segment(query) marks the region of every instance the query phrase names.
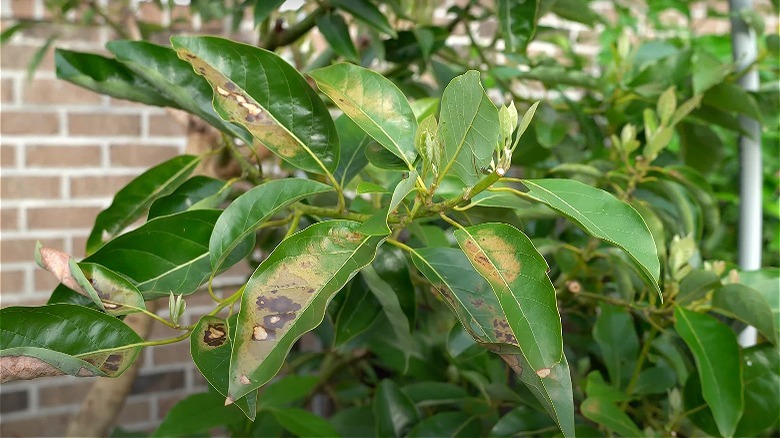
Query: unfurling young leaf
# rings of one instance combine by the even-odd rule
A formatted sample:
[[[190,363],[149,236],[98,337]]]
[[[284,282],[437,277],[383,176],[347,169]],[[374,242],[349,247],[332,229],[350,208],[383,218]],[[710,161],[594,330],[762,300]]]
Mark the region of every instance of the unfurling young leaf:
[[[438,125],[435,115],[431,114],[421,121],[417,129],[415,137],[415,148],[423,160],[423,175],[426,175],[429,169],[434,178],[438,177],[441,162],[442,152],[442,146],[437,137]]]

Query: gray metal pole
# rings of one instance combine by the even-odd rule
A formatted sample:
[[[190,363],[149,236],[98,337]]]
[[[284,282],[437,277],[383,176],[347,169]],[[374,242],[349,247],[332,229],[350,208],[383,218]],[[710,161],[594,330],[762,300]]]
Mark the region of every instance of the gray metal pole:
[[[738,259],[741,270],[755,270],[761,268],[762,244],[762,171],[761,128],[758,121],[741,114],[739,120],[741,127],[751,135],[739,137],[740,182],[739,254]],[[738,72],[746,69],[756,60],[757,54],[756,34],[740,16],[740,11],[753,9],[753,0],[729,0],[731,20],[732,53]],[[758,71],[754,68],[740,77],[738,84],[748,91],[757,91],[759,87]],[[740,335],[740,343],[744,346],[756,344],[756,330],[750,327]]]

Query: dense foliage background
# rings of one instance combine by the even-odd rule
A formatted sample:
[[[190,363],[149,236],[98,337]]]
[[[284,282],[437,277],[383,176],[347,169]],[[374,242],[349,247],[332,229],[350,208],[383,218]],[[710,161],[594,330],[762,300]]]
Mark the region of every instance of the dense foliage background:
[[[113,316],[146,310],[144,302],[169,296],[167,324],[182,329],[182,337],[162,342],[191,339],[193,359],[215,389],[179,402],[155,434],[185,436],[223,425],[236,435],[452,436],[503,435],[776,435],[779,408],[778,341],[779,230],[778,36],[765,34],[760,12],[741,15],[759,35],[760,91],[747,93],[738,86],[728,35],[699,35],[693,14],[726,18],[724,3],[650,2],[646,5],[615,3],[615,17],[601,17],[583,1],[467,2],[451,8],[445,20],[431,20],[436,2],[332,0],[281,13],[279,1],[191,2],[204,22],[229,19],[237,27],[248,13],[262,32],[251,44],[282,53],[292,67],[272,53],[221,39],[174,37],[172,50],[167,39],[176,29],[148,26],[119,9],[115,17],[92,2],[49,2],[64,20],[78,7],[84,22],[110,20],[128,38],[159,42],[115,41],[107,46],[113,57],[57,50],[59,77],[110,96],[184,110],[221,133],[208,151],[176,158],[146,172],[116,195],[114,204],[99,216],[86,247],[90,256],[80,263],[50,249],[39,249],[40,263],[63,281],[46,308],[3,308],[3,354],[35,357],[68,373],[121,374],[142,347],[163,343],[142,341]],[[264,285],[307,275],[307,252],[328,260],[334,234],[354,240],[353,231],[362,232],[361,244],[325,282],[315,306],[327,314],[321,325],[315,314],[290,330],[297,336],[310,329],[322,349],[293,348],[285,360],[290,337],[261,365],[243,363],[234,329],[264,338],[242,314],[219,312],[260,302]],[[735,264],[739,163],[735,141],[742,132],[739,115],[761,120],[764,160],[764,267],[761,271],[741,272]],[[506,257],[525,267],[535,261],[550,268],[533,281],[549,283],[555,318],[524,311],[547,292],[522,283],[505,285],[519,305],[507,309],[500,289],[466,252],[482,233],[503,239],[481,247],[496,271],[506,272]],[[449,149],[449,135],[460,113],[471,111],[488,121],[475,131],[496,133],[499,147],[465,158]],[[62,332],[88,324],[102,329],[100,343],[39,341],[34,351],[17,336],[22,318],[33,332],[49,327]],[[222,297],[209,287],[215,274],[245,258],[259,268],[245,287]],[[206,282],[216,307],[194,327],[178,327],[186,297]],[[598,38],[595,56],[579,52],[582,43],[539,21],[545,15],[581,23],[583,37]],[[256,400],[234,390],[248,365],[252,376],[267,381],[281,368],[281,377],[262,388]],[[534,367],[534,355],[544,356],[561,344],[570,388],[554,369]],[[558,317],[562,341],[522,338],[518,321],[554,329]],[[217,156],[238,164],[209,175],[190,176],[196,166]],[[480,337],[475,327],[497,315],[512,329]],[[747,323],[759,329],[758,346],[738,346],[736,335]],[[464,303],[464,293],[501,305],[485,316],[474,302]],[[287,149],[280,126],[296,135],[308,153]],[[283,79],[290,88],[257,86],[253,75]],[[660,261],[660,276],[640,254],[648,242]],[[266,111],[275,120],[260,130],[254,124]],[[143,216],[149,220],[137,230],[121,232]],[[544,42],[545,51],[528,51],[530,41]],[[336,155],[325,134],[341,141]],[[309,118],[317,120],[308,131],[299,127]]]

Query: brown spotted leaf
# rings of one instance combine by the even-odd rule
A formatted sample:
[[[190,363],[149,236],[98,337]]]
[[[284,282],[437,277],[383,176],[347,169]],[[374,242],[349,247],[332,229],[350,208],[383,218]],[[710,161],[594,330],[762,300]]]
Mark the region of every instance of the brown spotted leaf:
[[[295,341],[305,333],[313,329],[322,322],[328,302],[357,272],[373,260],[378,246],[385,239],[375,236],[366,236],[356,232],[361,223],[349,221],[326,221],[311,226],[285,239],[258,268],[247,283],[242,299],[236,335],[232,349],[229,391],[229,399],[236,400],[266,383],[279,371],[287,354]]]
[[[53,304],[40,307],[9,307],[0,309],[0,351],[3,379],[30,378],[60,374],[83,376],[93,375],[115,377],[123,373],[134,361],[140,349],[138,345],[142,340],[131,328],[116,318],[94,310],[72,304]]]
[[[226,320],[213,316],[206,315],[201,318],[192,333],[190,340],[190,349],[193,360],[198,369],[210,384],[221,394],[226,397],[228,393],[231,348],[232,344],[231,339],[235,336],[236,324],[236,315]],[[252,421],[256,417],[257,392],[253,392],[234,402]]]
[[[79,264],[69,255],[59,250],[43,247],[39,242],[36,246],[35,258],[38,264],[53,274],[58,281],[74,291],[80,294],[91,298],[98,308],[114,316],[124,315],[140,311],[145,308],[144,299],[138,290],[130,281],[118,274],[98,264],[85,262]]]
[[[562,360],[563,354],[561,322],[557,307],[554,288],[547,274],[548,267],[544,259],[524,233],[510,225],[501,223],[490,223],[456,230],[454,234],[461,248],[478,273],[487,280],[496,295],[520,348],[535,372],[541,375]]]
[[[418,269],[440,293],[465,329],[477,343],[501,356],[510,366],[558,424],[565,436],[574,436],[574,409],[571,380],[568,365],[563,355],[561,362],[541,372],[533,372],[516,339],[500,303],[487,281],[475,271],[462,251],[454,248],[439,247],[417,249],[412,252],[412,261]]]
[[[213,105],[218,114],[227,121],[241,125],[266,147],[284,160],[297,167],[313,173],[330,174],[335,170],[339,160],[339,140],[334,123],[325,105],[306,81],[292,66],[271,51],[215,37],[202,37],[177,36],[172,39],[172,44],[179,57],[192,65],[196,72],[206,78],[215,91]]]

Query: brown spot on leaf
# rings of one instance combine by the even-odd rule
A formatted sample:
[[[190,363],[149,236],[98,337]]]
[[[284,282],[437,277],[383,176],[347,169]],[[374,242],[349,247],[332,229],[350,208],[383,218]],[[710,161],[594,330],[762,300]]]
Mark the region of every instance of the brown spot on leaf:
[[[472,301],[472,305],[476,308],[480,308],[484,303],[484,300],[480,299],[476,299]]]
[[[517,355],[507,354],[502,354],[501,357],[510,367],[518,376],[521,376],[523,371],[519,357]]]
[[[545,378],[549,376],[551,372],[551,369],[549,368],[543,368],[536,371],[537,376],[538,376],[541,378]]]
[[[224,324],[220,323],[214,324],[208,324],[207,328],[204,333],[203,338],[204,343],[212,347],[218,347],[222,345],[226,342],[226,328]]]
[[[234,91],[235,91],[237,87],[236,86],[234,83],[230,82],[226,82],[225,81],[224,86],[227,90]]]
[[[269,332],[261,325],[256,325],[253,329],[252,340],[258,341],[273,340],[274,337],[269,336]]]
[[[241,376],[239,379],[240,383],[244,385],[247,385],[251,383],[251,382],[247,376],[245,375],[241,375]]]
[[[53,274],[58,281],[67,287],[81,294],[85,294],[71,273],[69,265],[70,255],[64,252],[55,249],[42,247],[40,250],[40,262],[43,268]]]
[[[123,354],[110,354],[107,358],[101,367],[102,370],[110,374],[113,373],[118,372],[123,359]]]
[[[295,319],[295,313],[281,313],[280,314],[268,315],[263,318],[264,325],[267,330],[274,330],[281,329],[286,323]]]
[[[107,310],[116,310],[122,306],[115,304],[104,301],[103,302],[102,301],[103,305]]]
[[[0,383],[4,383],[17,380],[27,380],[42,377],[64,375],[65,373],[51,365],[37,358],[26,356],[4,356],[0,358]],[[89,371],[82,369],[86,376],[92,375]]]
[[[275,313],[293,313],[301,309],[301,304],[296,303],[286,296],[270,297],[263,295],[257,299],[256,303],[259,310],[266,310]]]

